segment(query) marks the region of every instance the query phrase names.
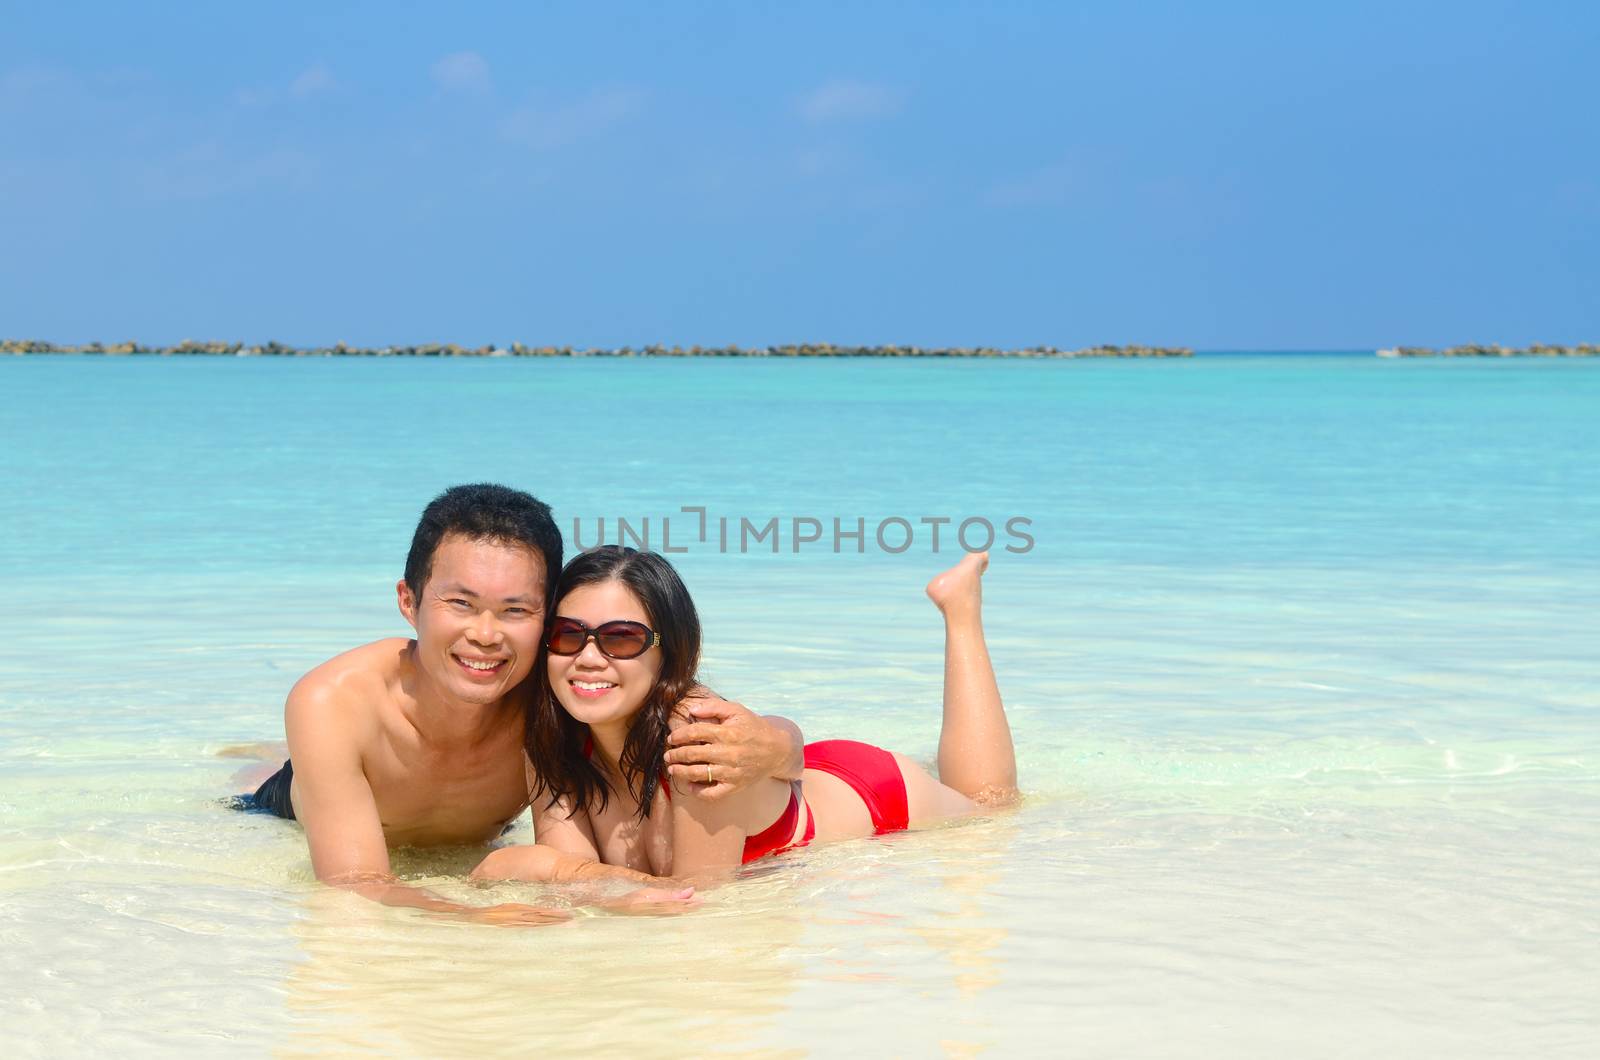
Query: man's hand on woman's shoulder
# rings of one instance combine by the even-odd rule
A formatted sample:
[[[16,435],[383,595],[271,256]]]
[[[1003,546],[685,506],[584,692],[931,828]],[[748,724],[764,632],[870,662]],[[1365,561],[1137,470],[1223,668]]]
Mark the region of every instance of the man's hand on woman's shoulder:
[[[687,717],[673,724],[665,757],[669,775],[678,789],[708,800],[721,799],[766,778],[797,780],[803,767],[803,749],[799,729],[786,719],[760,716],[739,703],[722,699],[703,686],[681,703],[678,713]]]

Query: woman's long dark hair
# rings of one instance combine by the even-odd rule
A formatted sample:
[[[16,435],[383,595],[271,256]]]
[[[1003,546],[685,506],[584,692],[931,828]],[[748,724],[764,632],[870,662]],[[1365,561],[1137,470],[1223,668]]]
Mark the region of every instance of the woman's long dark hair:
[[[661,669],[632,723],[619,762],[629,791],[638,801],[640,819],[647,816],[661,777],[671,711],[695,687],[701,640],[701,627],[691,597],[675,569],[660,555],[612,544],[577,555],[563,568],[554,591],[554,607],[545,620],[553,623],[566,596],[581,586],[618,580],[638,598],[648,617],[650,627],[660,634]],[[548,675],[548,654],[542,645],[534,675],[534,689],[525,731],[525,746],[536,776],[532,799],[547,798],[553,803],[570,795],[574,808],[604,809],[612,790],[606,779],[583,752],[589,729],[571,716],[555,696]]]

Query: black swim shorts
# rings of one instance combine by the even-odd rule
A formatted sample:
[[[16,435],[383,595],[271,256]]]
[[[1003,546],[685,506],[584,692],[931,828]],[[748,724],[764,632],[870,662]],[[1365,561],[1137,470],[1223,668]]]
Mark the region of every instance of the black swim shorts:
[[[293,771],[292,762],[286,760],[282,767],[259,786],[253,794],[237,796],[232,803],[233,807],[242,811],[268,813],[290,820],[295,819],[290,793]]]

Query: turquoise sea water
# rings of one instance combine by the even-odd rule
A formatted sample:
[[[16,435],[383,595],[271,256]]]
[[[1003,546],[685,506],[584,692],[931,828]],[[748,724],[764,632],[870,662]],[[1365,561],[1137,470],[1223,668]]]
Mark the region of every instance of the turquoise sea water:
[[[1600,364],[1236,356],[1165,362],[404,361],[21,358],[0,359],[0,561],[9,598],[0,615],[0,1034],[8,1055],[148,1051],[487,1053],[622,1048],[637,1052],[1172,1055],[1591,1055],[1600,1020]],[[317,887],[295,827],[219,808],[238,762],[215,757],[225,745],[281,737],[281,699],[299,673],[346,646],[404,631],[392,595],[417,511],[446,484],[498,480],[536,492],[591,544],[598,519],[669,531],[708,628],[706,678],[725,695],[797,719],[811,737],[861,737],[931,759],[937,736],[941,633],[920,586],[960,554],[950,538],[963,519],[986,519],[1000,530],[986,587],[988,634],[1016,736],[1026,801],[1017,812],[946,829],[802,852],[673,920],[586,916],[561,928],[521,931],[442,924]],[[403,858],[403,870],[465,900],[562,899],[515,886],[480,892],[459,881],[475,852]],[[898,517],[915,532],[905,552],[880,549],[874,529]],[[818,519],[823,538],[792,551],[793,518]],[[782,534],[739,551],[740,518]],[[833,549],[832,520],[866,533]],[[1025,553],[1003,527],[1015,517],[1033,541]],[[947,517],[936,554],[924,518]]]

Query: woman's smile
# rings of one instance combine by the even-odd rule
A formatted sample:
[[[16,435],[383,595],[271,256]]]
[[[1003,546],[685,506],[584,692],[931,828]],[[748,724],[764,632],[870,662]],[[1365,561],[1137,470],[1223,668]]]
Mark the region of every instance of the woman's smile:
[[[624,622],[644,628],[649,624],[649,615],[633,592],[619,581],[607,580],[575,587],[560,600],[553,623],[574,622],[590,633],[574,654],[563,655],[547,651],[547,672],[550,685],[558,700],[574,718],[590,726],[629,720],[640,709],[659,673],[661,657],[659,649],[650,646],[637,656],[620,658],[601,649],[597,632],[604,634],[610,626]]]

